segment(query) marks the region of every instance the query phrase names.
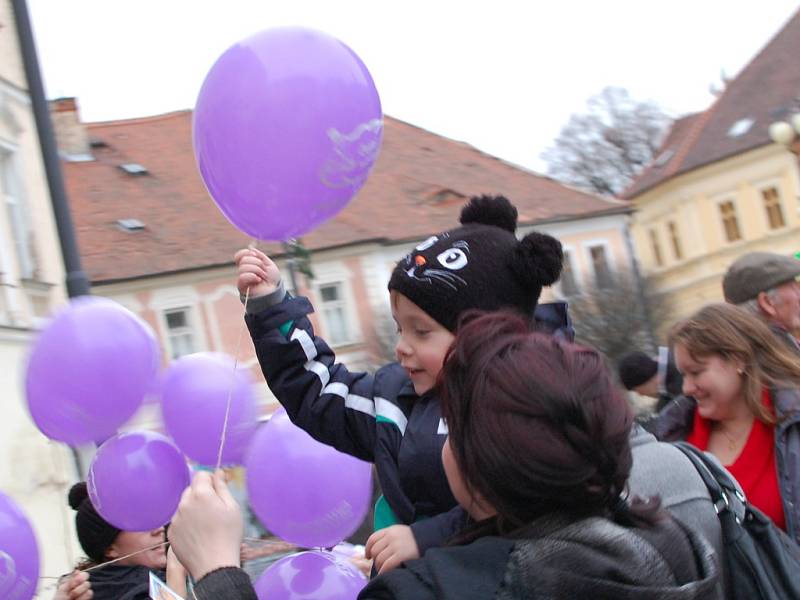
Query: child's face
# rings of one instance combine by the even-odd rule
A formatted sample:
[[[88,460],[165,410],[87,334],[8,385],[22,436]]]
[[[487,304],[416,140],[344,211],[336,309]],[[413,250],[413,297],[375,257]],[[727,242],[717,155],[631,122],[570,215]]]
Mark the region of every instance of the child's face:
[[[446,353],[454,339],[454,335],[406,297],[395,291],[391,291],[392,314],[398,328],[399,340],[395,348],[397,359],[406,370],[419,396],[432,388],[442,367]]]

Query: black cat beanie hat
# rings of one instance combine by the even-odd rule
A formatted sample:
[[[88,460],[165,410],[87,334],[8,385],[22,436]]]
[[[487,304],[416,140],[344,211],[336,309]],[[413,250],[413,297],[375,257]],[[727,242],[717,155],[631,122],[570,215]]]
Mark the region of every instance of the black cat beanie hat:
[[[402,294],[450,331],[455,331],[461,313],[470,309],[490,311],[511,308],[532,317],[542,289],[558,280],[562,269],[563,255],[561,243],[549,235],[533,232],[518,240],[515,235],[517,223],[517,210],[504,196],[482,196],[472,198],[461,211],[460,222],[462,226],[431,237],[423,242],[396,264],[387,287]]]

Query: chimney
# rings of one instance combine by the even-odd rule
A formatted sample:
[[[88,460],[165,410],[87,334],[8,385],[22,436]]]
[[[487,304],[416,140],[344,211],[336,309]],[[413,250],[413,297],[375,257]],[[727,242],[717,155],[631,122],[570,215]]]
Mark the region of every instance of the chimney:
[[[59,153],[63,158],[80,158],[85,159],[91,156],[89,141],[85,128],[80,120],[76,98],[59,98],[49,102],[51,115]]]

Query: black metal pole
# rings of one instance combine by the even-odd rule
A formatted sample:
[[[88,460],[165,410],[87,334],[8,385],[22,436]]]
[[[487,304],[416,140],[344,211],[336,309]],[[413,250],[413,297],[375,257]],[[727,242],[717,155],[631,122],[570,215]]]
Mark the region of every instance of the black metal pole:
[[[66,285],[68,296],[72,298],[90,293],[88,277],[81,267],[81,262],[68,203],[48,106],[45,96],[26,0],[12,0],[18,37],[42,153],[44,165],[66,273]]]

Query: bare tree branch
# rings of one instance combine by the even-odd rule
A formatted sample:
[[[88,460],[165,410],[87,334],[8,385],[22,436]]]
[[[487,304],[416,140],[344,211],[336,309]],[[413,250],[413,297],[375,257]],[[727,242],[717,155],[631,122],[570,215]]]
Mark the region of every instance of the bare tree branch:
[[[587,100],[588,113],[572,115],[552,145],[541,154],[548,166],[548,174],[556,179],[600,194],[615,195],[623,191],[641,170],[653,160],[671,120],[658,105],[652,102],[640,102],[633,99],[625,89],[607,86],[601,93]]]
[[[591,346],[604,353],[615,364],[625,354],[633,348],[656,350],[653,346],[653,335],[658,326],[671,320],[672,309],[665,296],[654,293],[652,285],[644,278],[639,286],[632,273],[628,271],[614,273],[613,284],[602,287],[594,282],[582,289],[580,295],[569,299],[569,309],[576,331],[576,341]]]

